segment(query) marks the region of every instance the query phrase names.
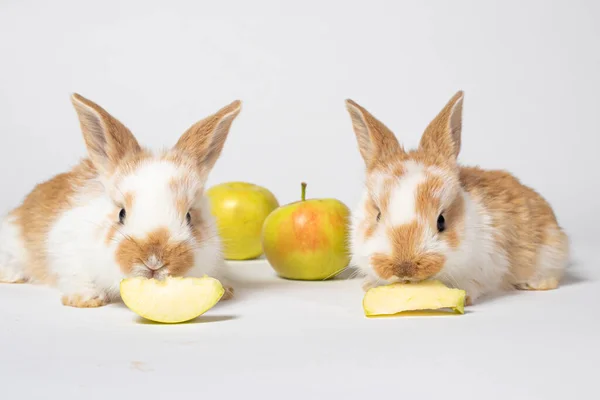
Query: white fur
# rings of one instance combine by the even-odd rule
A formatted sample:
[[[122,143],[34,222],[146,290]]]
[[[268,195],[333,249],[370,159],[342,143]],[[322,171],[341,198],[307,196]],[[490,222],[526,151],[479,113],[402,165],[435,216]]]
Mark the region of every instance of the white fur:
[[[48,269],[51,274],[57,277],[57,285],[64,295],[78,294],[82,291],[92,297],[106,292],[111,297],[116,297],[118,293],[118,283],[123,276],[118,267],[115,256],[115,251],[119,242],[113,241],[105,244],[105,239],[113,222],[108,215],[114,212],[114,205],[111,199],[102,192],[89,197],[85,196],[79,198],[76,206],[60,215],[49,232],[46,246]]]
[[[465,290],[472,301],[484,294],[493,293],[502,289],[509,270],[509,262],[505,254],[497,245],[494,239],[494,229],[491,225],[491,219],[485,207],[468,193],[460,191],[464,201],[464,226],[460,232],[460,245],[455,249],[450,248],[445,242],[439,241],[442,252],[446,257],[446,262],[442,270],[434,278],[439,279],[447,285]]]
[[[124,195],[130,193],[135,194],[133,210],[127,210],[127,220],[126,233],[134,237],[140,237],[161,227],[167,227],[174,240],[184,240],[189,238],[189,231],[184,219],[177,215],[177,211],[175,207],[175,194],[170,187],[170,182],[174,179],[182,179],[185,175],[185,171],[181,168],[169,161],[151,161],[144,162],[131,174],[125,177],[121,182],[117,182],[118,193]],[[194,199],[194,193],[186,193],[190,207]]]
[[[416,193],[417,189],[426,179],[426,175],[423,167],[417,163],[411,162],[405,162],[405,172],[399,180],[393,189],[390,199],[389,215],[382,215],[382,219],[384,219],[393,226],[397,226],[410,223],[415,220],[417,216],[416,211]]]
[[[516,282],[516,285],[523,288],[545,289],[549,288],[562,279],[566,267],[569,261],[569,244],[567,236],[556,227],[547,228],[546,236],[553,245],[546,244],[541,246],[538,250],[535,274],[525,282]]]
[[[23,269],[26,261],[26,256],[23,243],[19,233],[19,229],[14,217],[7,215],[0,224],[0,282],[11,283],[22,281],[26,279]]]
[[[362,274],[372,280],[377,280],[376,275],[370,264],[370,258],[372,254],[382,251],[388,253],[392,251],[391,244],[383,232],[377,232],[370,240],[366,240],[364,229],[361,229],[360,225],[367,217],[365,210],[370,197],[369,193],[366,189],[363,193],[359,203],[351,215],[350,234],[350,241],[351,257],[350,264],[359,269]]]

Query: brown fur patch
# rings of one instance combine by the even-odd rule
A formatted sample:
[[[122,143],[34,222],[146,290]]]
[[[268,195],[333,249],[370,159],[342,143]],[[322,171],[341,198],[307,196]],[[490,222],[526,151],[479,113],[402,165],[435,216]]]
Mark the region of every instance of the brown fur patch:
[[[58,175],[52,179],[37,185],[24,200],[22,204],[11,213],[16,219],[17,225],[21,227],[21,233],[27,254],[27,260],[24,274],[32,281],[42,283],[54,283],[55,277],[49,274],[47,266],[47,251],[46,244],[49,231],[61,213],[71,208],[75,195],[82,190],[86,183],[97,177],[97,172],[90,160],[84,160],[69,172]]]
[[[423,219],[428,219],[437,218],[439,212],[444,210],[440,210],[440,199],[437,194],[440,192],[444,185],[444,181],[438,176],[428,176],[423,183],[419,184],[416,190],[415,197],[416,214]]]
[[[378,208],[372,200],[368,200],[365,205],[365,217],[361,223],[360,230],[365,232],[365,239],[371,238],[375,231],[378,225],[377,216],[379,212]]]
[[[134,238],[126,239],[120,242],[116,254],[116,259],[122,271],[126,274],[130,274],[133,270],[134,266],[145,263],[150,256],[154,255],[163,263],[164,267],[168,269],[170,275],[177,276],[184,275],[193,265],[194,259],[192,249],[186,242],[172,243],[170,240],[170,234],[167,228],[162,228],[150,233],[145,239]]]
[[[485,170],[475,167],[463,167],[460,172],[460,179],[464,189],[485,206],[491,216],[491,223],[496,231],[494,238],[498,247],[498,251],[505,253],[510,263],[511,282],[525,282],[535,273],[540,245],[547,244],[556,246],[561,243],[548,243],[554,239],[547,234],[549,230],[561,231],[552,208],[536,191],[524,185],[512,175],[504,171]]]
[[[392,257],[382,254],[375,254],[371,259],[375,270],[380,277],[384,279],[389,280],[394,277],[410,280],[423,280],[431,277],[438,273],[444,265],[445,259],[443,255],[436,253],[428,253],[422,255],[413,257],[410,261],[399,261],[397,257],[393,256]]]
[[[99,297],[87,298],[81,295],[77,294],[71,295],[63,295],[61,299],[63,305],[68,306],[79,308],[93,308],[100,307],[106,305],[110,301],[105,297]]]
[[[202,218],[201,212],[198,210],[193,208],[189,210],[191,217],[191,224],[192,234],[194,238],[196,243],[198,244],[207,239],[208,239],[205,234],[206,228],[205,222]]]
[[[126,211],[131,209],[132,208],[134,203],[135,197],[133,193],[127,192],[129,193],[125,193],[124,198],[124,207]]]
[[[107,217],[108,220],[113,222],[108,231],[105,238],[105,242],[108,246],[114,239],[115,241],[116,234],[120,231],[121,227],[119,221],[119,216],[122,206],[125,210],[127,214],[133,207],[135,199],[135,194],[128,192],[123,195],[123,204],[115,208]]]
[[[394,258],[402,262],[412,259],[417,252],[419,244],[420,245],[423,232],[423,228],[416,220],[414,222],[395,227],[389,227],[387,230],[387,234],[394,250],[393,252]]]
[[[394,182],[398,177],[395,175],[388,175],[384,177],[380,187],[373,187],[368,180],[367,189],[370,196],[365,205],[365,213],[366,217],[361,224],[360,229],[365,232],[365,238],[369,238],[373,235],[378,224],[377,217],[380,212],[382,217],[388,212],[391,195],[394,186]],[[402,174],[404,170],[401,164],[395,171]]]
[[[456,192],[453,199],[450,204],[446,209],[442,209],[441,199],[438,195],[445,185],[451,184],[443,180],[440,176],[428,174],[428,178],[421,184],[417,187],[416,202],[417,215],[430,224],[432,231],[437,231],[437,220],[440,214],[444,217],[445,223],[445,231],[438,233],[440,239],[446,241],[451,248],[457,248],[460,244],[461,231],[464,229],[464,200],[460,192]]]
[[[460,246],[461,240],[461,232],[463,232],[465,227],[464,225],[465,211],[464,199],[461,193],[459,194],[445,212],[444,216],[446,224],[446,230],[441,233],[443,240],[445,240],[451,248],[456,249]],[[437,220],[436,225],[433,229],[437,229]]]
[[[190,211],[191,203],[192,199],[189,198],[188,193],[192,185],[192,179],[188,176],[177,178],[172,178],[169,184],[170,190],[174,193],[176,205],[176,209],[179,217],[183,219],[185,218],[187,213]],[[199,192],[195,194],[195,197],[201,195],[201,188],[198,189]]]
[[[393,277],[397,277],[403,279],[420,280],[428,278],[439,272],[443,266],[445,259],[443,255],[435,253],[422,253],[419,247],[422,243],[423,227],[416,222],[395,227],[391,227],[387,229],[387,234],[390,239],[393,250],[392,255],[376,254],[372,256],[371,261],[374,268],[378,275],[384,279],[388,280]]]
[[[390,167],[390,175],[394,177],[399,177],[405,174],[406,171],[403,163],[399,162],[395,162],[395,163],[390,164],[389,169]]]

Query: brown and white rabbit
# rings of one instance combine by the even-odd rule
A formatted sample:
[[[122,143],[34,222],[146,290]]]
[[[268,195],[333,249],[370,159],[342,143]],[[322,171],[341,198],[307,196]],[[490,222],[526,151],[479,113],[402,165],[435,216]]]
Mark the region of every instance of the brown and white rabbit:
[[[0,224],[0,282],[36,282],[56,285],[62,293],[62,304],[78,307],[97,307],[119,298],[119,283],[122,278],[134,276],[153,277],[218,275],[222,261],[221,242],[203,190],[207,176],[219,157],[232,123],[242,107],[240,101],[236,101],[189,128],[170,151],[154,153],[141,147],[130,131],[101,107],[75,93],[71,99],[78,116],[89,157],[71,170],[36,186],[19,207],[11,212]]]
[[[460,166],[457,161],[461,143],[463,92],[458,92],[427,127],[416,150],[405,151],[390,130],[362,107],[351,100],[346,101],[361,155],[366,165],[366,188],[360,202],[353,214],[351,232],[352,263],[366,275],[364,289],[392,282],[438,279],[450,286],[466,290],[469,304],[482,295],[514,288],[536,290],[554,289],[558,286],[567,264],[569,255],[569,240],[557,222],[552,208],[540,195],[507,172]]]

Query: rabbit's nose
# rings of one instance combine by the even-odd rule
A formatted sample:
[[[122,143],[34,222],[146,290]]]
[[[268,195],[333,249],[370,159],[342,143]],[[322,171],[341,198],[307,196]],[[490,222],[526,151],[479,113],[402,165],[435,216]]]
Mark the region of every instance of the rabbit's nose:
[[[147,260],[145,263],[146,267],[153,271],[157,271],[158,270],[164,266],[164,264],[156,255],[152,254]]]
[[[394,269],[394,275],[402,280],[411,280],[415,274],[416,270],[416,266],[413,262],[405,261],[398,264]]]

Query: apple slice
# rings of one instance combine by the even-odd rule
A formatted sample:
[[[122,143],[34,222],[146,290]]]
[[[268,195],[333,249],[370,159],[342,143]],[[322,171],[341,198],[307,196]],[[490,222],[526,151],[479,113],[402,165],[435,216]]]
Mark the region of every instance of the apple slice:
[[[224,293],[224,289],[219,280],[206,276],[201,278],[168,277],[163,280],[150,279],[139,277],[125,279],[120,282],[120,292],[125,305],[134,312],[142,317],[152,321],[163,323],[179,323],[191,320],[201,315],[210,309],[220,300]]]
[[[363,301],[363,308],[366,316],[394,315],[409,311],[437,310],[450,309],[459,314],[464,314],[464,309],[466,294],[464,290],[448,288],[442,282],[433,280],[416,283],[397,283],[373,288],[368,290],[365,294]]]

